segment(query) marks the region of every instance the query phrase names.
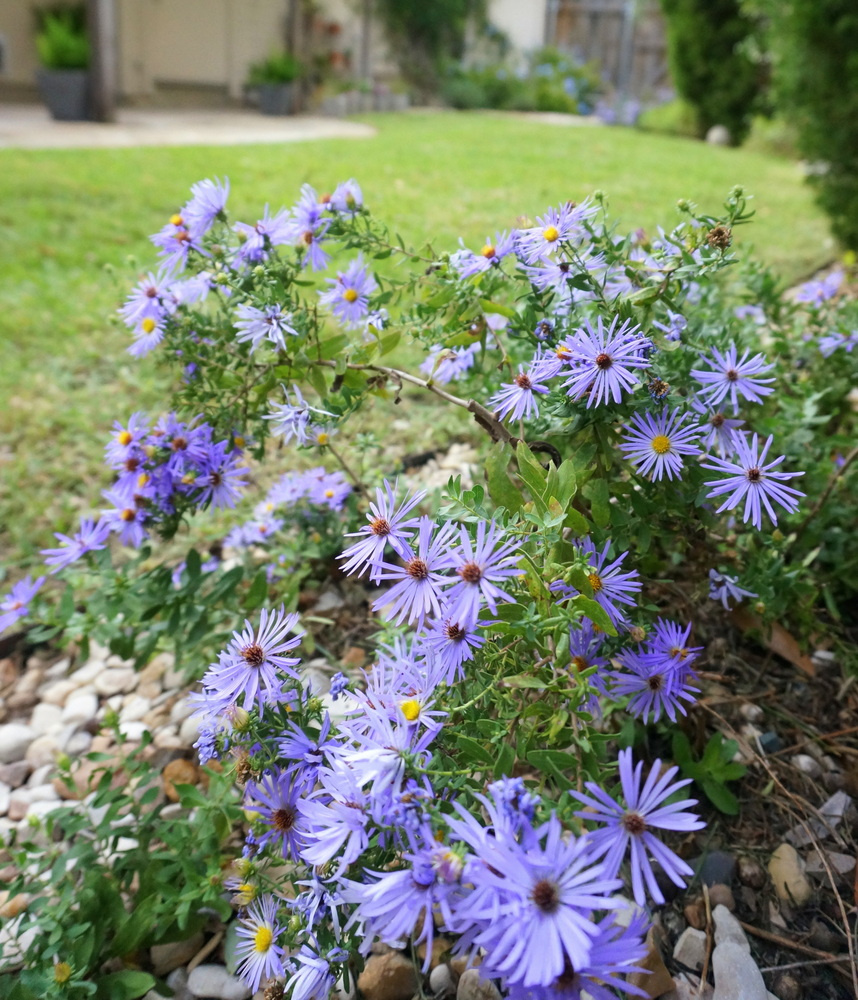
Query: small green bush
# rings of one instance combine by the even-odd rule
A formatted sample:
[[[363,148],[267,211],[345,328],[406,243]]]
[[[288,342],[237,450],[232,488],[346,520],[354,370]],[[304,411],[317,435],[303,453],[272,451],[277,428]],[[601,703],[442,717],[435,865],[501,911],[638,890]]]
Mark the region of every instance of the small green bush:
[[[747,136],[761,86],[760,71],[743,46],[755,30],[755,22],[741,11],[739,0],[662,0],[662,6],[667,19],[669,59],[673,81],[679,94],[694,108],[697,116],[697,134],[702,138],[711,126],[718,124],[726,126],[737,145]]]
[[[75,8],[58,8],[42,11],[37,20],[39,27],[35,41],[40,61],[47,69],[85,69],[89,66],[90,54],[89,44],[83,19]]]
[[[286,52],[272,54],[266,59],[251,66],[249,72],[248,81],[251,86],[258,86],[268,84],[280,84],[292,82],[299,78],[302,72],[302,63],[292,55]]]
[[[689,138],[698,138],[698,125],[696,112],[692,105],[680,98],[648,109],[641,114],[637,122],[638,127],[645,131]]]
[[[858,247],[858,9],[853,0],[767,0],[760,6],[768,21],[768,39],[778,108],[797,130],[799,149],[806,158],[819,164],[813,179],[818,191],[819,202],[831,218],[834,234],[851,248]]]

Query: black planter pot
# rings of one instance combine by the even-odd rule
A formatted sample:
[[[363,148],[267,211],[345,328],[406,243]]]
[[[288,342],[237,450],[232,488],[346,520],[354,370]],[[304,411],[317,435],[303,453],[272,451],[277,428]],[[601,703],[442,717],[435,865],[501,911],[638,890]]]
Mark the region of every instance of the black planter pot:
[[[293,83],[284,83],[280,84],[261,84],[258,89],[259,95],[259,106],[261,113],[269,115],[289,115],[294,114],[297,94],[297,85]]]
[[[70,70],[44,69],[37,72],[37,81],[41,97],[48,108],[53,118],[57,120],[79,121],[88,119],[88,74],[86,70]]]

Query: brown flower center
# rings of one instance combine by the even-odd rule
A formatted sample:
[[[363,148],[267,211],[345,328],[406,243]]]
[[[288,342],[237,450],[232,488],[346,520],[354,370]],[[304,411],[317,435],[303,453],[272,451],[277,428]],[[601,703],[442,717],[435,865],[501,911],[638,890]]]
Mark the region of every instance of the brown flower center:
[[[758,467],[754,467],[746,471],[746,478],[751,482],[758,482],[762,479],[762,475],[761,471]]]
[[[388,536],[391,532],[391,527],[388,521],[385,518],[380,517],[373,519],[370,523],[370,529],[373,534],[377,536]]]
[[[258,668],[265,662],[265,652],[261,645],[254,642],[243,648],[239,653],[249,666]]]
[[[739,380],[739,372],[735,369],[732,368],[727,370],[725,374],[728,381],[734,382]]]
[[[595,594],[603,589],[603,584],[600,575],[595,571],[591,571],[588,575],[588,581]]]
[[[580,672],[587,668],[589,665],[586,658],[580,655],[577,655],[572,658],[572,663],[576,670]]]
[[[422,559],[416,558],[409,561],[406,565],[406,571],[409,576],[416,580],[421,581],[427,579],[429,575],[429,569],[426,563]]]
[[[535,905],[541,910],[546,913],[553,913],[558,909],[560,900],[558,889],[556,884],[546,879],[542,879],[537,882],[532,891],[531,898]]]
[[[625,830],[633,836],[640,836],[646,831],[647,827],[646,819],[637,813],[626,813],[622,820],[622,825]]]
[[[449,640],[457,642],[463,641],[466,635],[466,631],[462,626],[457,623],[448,622],[445,626],[444,629],[446,635]]]
[[[479,582],[482,576],[481,568],[476,562],[469,562],[457,569],[457,572],[466,583],[475,584]]]
[[[520,373],[514,377],[514,381],[521,389],[532,389],[532,382],[528,375],[524,373]]]
[[[710,424],[716,428],[720,428],[724,423],[726,418],[723,413],[715,413],[710,419]]]
[[[182,437],[178,436],[172,440],[171,445],[173,451],[178,451],[187,449],[187,440]]]
[[[294,810],[284,808],[280,808],[272,814],[272,821],[274,826],[279,832],[286,833],[293,827],[296,817]]]
[[[664,680],[663,675],[659,674],[651,675],[647,680],[647,685],[650,690],[654,692],[660,691],[664,685]]]
[[[613,362],[611,356],[603,352],[596,356],[595,361],[596,366],[601,370],[605,371],[611,367]]]

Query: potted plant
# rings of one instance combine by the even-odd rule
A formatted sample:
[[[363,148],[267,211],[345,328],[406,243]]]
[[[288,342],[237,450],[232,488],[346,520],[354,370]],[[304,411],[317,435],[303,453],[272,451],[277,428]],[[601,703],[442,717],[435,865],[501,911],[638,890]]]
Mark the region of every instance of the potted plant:
[[[41,96],[55,120],[86,120],[88,107],[88,71],[90,54],[85,22],[84,7],[55,7],[37,13],[36,49],[43,68],[37,72],[37,81]]]
[[[302,64],[291,54],[284,52],[272,54],[264,61],[251,65],[248,81],[249,86],[257,89],[259,97],[259,108],[263,114],[276,115],[286,115],[295,113],[297,102],[297,82],[302,72]]]

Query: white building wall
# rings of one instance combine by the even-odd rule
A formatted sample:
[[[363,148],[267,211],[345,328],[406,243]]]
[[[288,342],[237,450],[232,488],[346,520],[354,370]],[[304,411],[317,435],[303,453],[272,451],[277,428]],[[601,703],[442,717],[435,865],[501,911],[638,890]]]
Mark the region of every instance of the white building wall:
[[[547,10],[549,0],[490,0],[488,7],[488,16],[490,21],[507,35],[515,50],[522,53],[528,53],[545,45],[545,37]]]

